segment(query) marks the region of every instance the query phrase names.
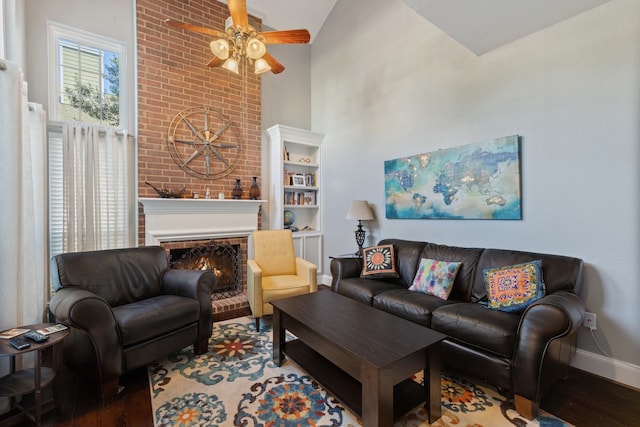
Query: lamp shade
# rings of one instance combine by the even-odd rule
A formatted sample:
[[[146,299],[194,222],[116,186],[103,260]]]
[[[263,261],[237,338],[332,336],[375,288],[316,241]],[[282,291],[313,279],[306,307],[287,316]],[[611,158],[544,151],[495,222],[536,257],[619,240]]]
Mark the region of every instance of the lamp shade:
[[[266,72],[270,70],[271,68],[268,64],[265,59],[261,58],[260,58],[255,61],[255,68],[254,70],[255,74],[261,74]]]
[[[366,200],[353,200],[347,214],[346,219],[351,220],[374,220],[373,215],[368,203]]]
[[[239,66],[237,61],[233,58],[230,58],[226,60],[222,66],[224,68],[236,74],[239,74]]]
[[[220,59],[225,60],[229,57],[229,45],[226,39],[218,39],[210,42],[210,48],[214,55]]]
[[[261,41],[256,38],[251,38],[247,41],[246,50],[247,56],[252,59],[257,59],[262,57],[266,53],[266,49],[265,45]]]

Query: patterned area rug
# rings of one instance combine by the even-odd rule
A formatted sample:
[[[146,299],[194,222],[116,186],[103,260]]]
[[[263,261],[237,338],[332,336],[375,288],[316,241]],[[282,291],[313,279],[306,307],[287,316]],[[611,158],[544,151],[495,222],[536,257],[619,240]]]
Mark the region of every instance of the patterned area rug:
[[[252,319],[244,317],[215,324],[207,353],[195,358],[191,346],[149,366],[149,375],[155,426],[253,426],[276,427],[321,426],[360,426],[361,422],[296,365],[288,360],[279,368],[272,361],[271,326],[263,322],[263,332],[256,333]],[[487,427],[513,426],[522,427],[536,426],[551,427],[570,425],[544,412],[538,419],[529,422],[518,416],[509,400],[485,384],[479,385],[469,380],[444,374],[441,379],[442,401],[442,417],[433,426],[454,426]],[[429,426],[426,410],[418,406],[396,422],[395,426]],[[419,374],[413,379],[421,380]]]

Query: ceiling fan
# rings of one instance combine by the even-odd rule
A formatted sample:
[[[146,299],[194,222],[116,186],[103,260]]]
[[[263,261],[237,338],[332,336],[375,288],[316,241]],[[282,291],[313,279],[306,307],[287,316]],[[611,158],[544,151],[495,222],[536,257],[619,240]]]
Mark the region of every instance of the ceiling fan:
[[[246,0],[228,0],[228,6],[230,15],[225,22],[225,32],[189,24],[169,19],[164,20],[166,25],[217,37],[209,44],[214,56],[207,65],[211,67],[220,66],[239,75],[239,65],[241,61],[246,59],[249,64],[254,64],[254,73],[259,74],[269,71],[275,74],[281,73],[285,67],[266,51],[266,44],[283,44],[306,43],[310,42],[310,33],[305,29],[258,32],[249,24],[246,4]]]

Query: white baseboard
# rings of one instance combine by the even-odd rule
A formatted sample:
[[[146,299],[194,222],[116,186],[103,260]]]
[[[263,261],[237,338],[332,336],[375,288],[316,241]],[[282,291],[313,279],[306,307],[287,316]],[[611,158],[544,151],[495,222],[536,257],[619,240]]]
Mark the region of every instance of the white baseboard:
[[[594,353],[589,352],[578,348],[572,361],[571,366],[594,374],[628,386],[640,389],[640,366],[626,362],[610,358]]]

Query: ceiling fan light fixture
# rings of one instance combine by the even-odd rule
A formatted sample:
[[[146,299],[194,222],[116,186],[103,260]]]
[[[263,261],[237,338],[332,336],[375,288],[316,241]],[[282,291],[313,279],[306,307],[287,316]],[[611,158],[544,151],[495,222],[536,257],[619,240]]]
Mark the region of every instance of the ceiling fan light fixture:
[[[233,58],[230,58],[226,60],[222,66],[224,68],[236,74],[239,74],[239,66],[237,61]]]
[[[225,19],[225,32],[228,33],[233,33],[235,32],[233,20],[231,16],[230,16]]]
[[[223,60],[229,58],[229,43],[224,39],[218,39],[211,42],[210,45],[211,50],[215,56]]]
[[[271,68],[265,59],[261,58],[260,58],[255,61],[255,63],[254,70],[255,74],[262,74],[266,72],[271,70]]]
[[[247,41],[246,50],[247,56],[252,59],[257,59],[262,57],[266,52],[266,48],[263,42],[256,38],[252,37]]]

